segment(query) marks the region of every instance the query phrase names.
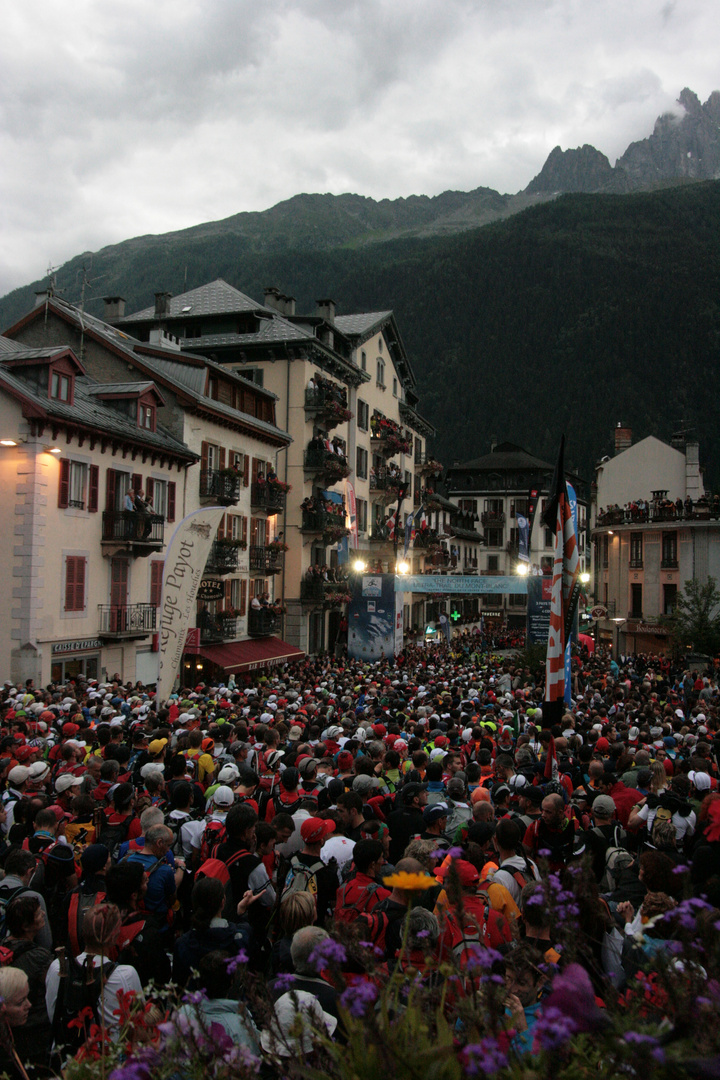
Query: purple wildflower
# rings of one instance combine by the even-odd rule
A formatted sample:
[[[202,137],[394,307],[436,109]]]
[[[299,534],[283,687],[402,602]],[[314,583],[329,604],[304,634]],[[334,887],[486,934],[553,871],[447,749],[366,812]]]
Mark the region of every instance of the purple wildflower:
[[[458,846],[452,846],[445,852],[443,854],[452,858],[461,858],[463,855],[463,851],[462,847]]]
[[[491,969],[495,963],[503,960],[502,955],[496,950],[475,944],[468,945],[468,960],[467,964],[468,970],[473,970],[480,968],[487,970]]]
[[[152,1080],[157,1070],[160,1060],[158,1053],[153,1048],[146,1048],[136,1057],[126,1061],[113,1070],[108,1080]]]
[[[553,979],[551,995],[545,1001],[545,1012],[550,1008],[557,1009],[574,1020],[577,1031],[591,1031],[601,1026],[604,1019],[595,1002],[595,994],[587,972],[578,963],[572,963]]]
[[[689,867],[685,865],[679,864],[673,868],[672,872],[675,874],[681,874],[689,871]]]
[[[356,984],[348,986],[340,997],[340,1003],[349,1013],[352,1017],[359,1018],[364,1016],[368,1008],[375,1004],[378,994],[376,986],[369,982],[360,982]]]
[[[327,937],[319,941],[310,954],[308,959],[311,966],[314,966],[316,970],[320,970],[325,967],[332,964],[341,965],[346,962],[347,956],[345,948],[331,937]]]
[[[634,1031],[626,1031],[623,1037],[626,1043],[635,1047],[644,1047],[648,1049],[652,1057],[660,1064],[664,1063],[665,1059],[665,1053],[663,1049],[659,1044],[657,1038],[651,1035]]]
[[[240,968],[248,963],[248,956],[245,950],[241,949],[234,958],[230,959],[226,962],[228,974],[232,975]]]
[[[536,1024],[535,1031],[535,1040],[540,1049],[547,1051],[554,1051],[564,1046],[578,1030],[578,1025],[574,1019],[556,1006],[549,1006],[544,1009]]]
[[[291,990],[296,979],[295,975],[291,973],[286,973],[284,972],[277,975],[274,980],[274,989],[279,993],[285,993]]]
[[[466,1046],[461,1053],[461,1059],[466,1073],[471,1076],[484,1075],[490,1075],[508,1067],[508,1057],[500,1048],[498,1042],[495,1038],[488,1036],[479,1043]]]

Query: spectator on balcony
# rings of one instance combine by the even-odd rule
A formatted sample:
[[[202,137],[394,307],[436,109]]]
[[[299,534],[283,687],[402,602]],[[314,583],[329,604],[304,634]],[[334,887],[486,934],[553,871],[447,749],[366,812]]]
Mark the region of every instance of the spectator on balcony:
[[[135,493],[134,500],[134,509],[137,515],[136,530],[138,539],[148,539],[151,529],[150,514],[151,499],[145,499],[144,491],[140,489]]]
[[[261,598],[256,595],[252,597],[250,607],[252,611],[258,611],[262,610]]]

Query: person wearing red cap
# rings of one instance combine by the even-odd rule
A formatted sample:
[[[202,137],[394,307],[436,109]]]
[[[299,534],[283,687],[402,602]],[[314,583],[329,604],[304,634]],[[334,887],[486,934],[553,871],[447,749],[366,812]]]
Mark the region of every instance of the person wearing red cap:
[[[457,874],[462,895],[462,907],[442,909],[439,914],[444,916],[444,926],[442,940],[444,952],[452,952],[461,967],[465,967],[471,954],[467,946],[478,945],[496,949],[512,940],[511,928],[506,918],[491,907],[487,893],[478,890],[480,879],[479,871],[471,862],[461,859],[447,861],[435,871],[435,876],[445,883],[453,865]]]
[[[311,817],[303,821],[300,829],[303,847],[300,852],[292,856],[283,891],[283,897],[294,891],[308,891],[316,897],[317,921],[321,926],[330,913],[334,902],[338,884],[337,865],[333,858],[326,866],[321,857],[321,850],[326,840],[335,830],[335,822],[318,817]]]

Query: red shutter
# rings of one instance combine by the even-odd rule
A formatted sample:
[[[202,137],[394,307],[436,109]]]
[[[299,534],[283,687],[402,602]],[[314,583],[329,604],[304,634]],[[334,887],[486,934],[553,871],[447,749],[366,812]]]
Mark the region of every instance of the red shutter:
[[[257,474],[260,469],[261,465],[261,461],[256,458],[252,458],[252,481],[255,482],[257,481]]]
[[[226,530],[226,515],[223,515],[220,522],[218,526],[216,537],[219,540],[225,538]]]
[[[132,479],[131,486],[134,493],[139,492],[142,488],[142,474],[132,474]]]
[[[230,579],[226,579],[224,583],[224,593],[223,608],[227,610],[227,609],[231,608],[231,583]]]
[[[146,499],[152,499],[154,495],[154,481],[152,477],[147,477],[146,484],[145,493]]]
[[[108,468],[106,475],[106,510],[114,510],[115,508],[117,474],[114,469]]]
[[[207,473],[208,463],[208,443],[204,440],[201,445],[201,469],[203,474]]]
[[[247,546],[248,532],[248,520],[246,516],[242,516],[241,535],[240,540]]]
[[[70,461],[67,459],[61,459],[59,463],[59,483],[58,508],[67,508],[69,505],[69,491],[70,469]]]
[[[99,465],[90,465],[89,474],[89,483],[88,506],[89,512],[97,512],[99,504]]]
[[[219,470],[223,470],[225,468],[226,458],[226,451],[224,447],[219,447]]]
[[[250,521],[250,546],[256,546],[257,542],[258,520],[257,518],[251,516]]]
[[[247,602],[247,579],[241,579],[240,588],[240,613],[242,617],[246,614]]]
[[[163,570],[164,565],[163,561],[155,560],[151,562],[150,602],[154,607],[159,607],[161,602],[161,597]]]
[[[175,522],[176,504],[176,483],[169,480],[167,488],[167,522]]]
[[[74,556],[66,556],[66,575],[65,610],[69,612],[84,611],[85,587],[85,575],[86,561],[84,557]]]
[[[244,487],[248,487],[249,483],[249,468],[250,462],[248,454],[243,454],[243,483]]]

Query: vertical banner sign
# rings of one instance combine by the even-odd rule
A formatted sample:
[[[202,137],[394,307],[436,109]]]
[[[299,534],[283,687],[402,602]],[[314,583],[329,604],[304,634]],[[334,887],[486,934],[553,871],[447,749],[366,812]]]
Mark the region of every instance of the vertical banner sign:
[[[349,548],[355,551],[358,547],[358,533],[357,508],[354,488],[351,482],[346,479],[346,498],[350,532],[349,537]]]
[[[527,580],[527,614],[526,631],[528,644],[547,644],[549,632],[552,591],[552,579],[548,576],[529,576]]]
[[[516,517],[519,539],[518,559],[523,562],[529,563],[530,549],[529,537],[530,539],[529,520],[523,515],[517,512]]]
[[[396,650],[397,604],[395,589],[395,574],[358,574],[351,577],[352,598],[348,618],[348,654],[351,659],[364,660],[370,662],[393,658]],[[402,595],[398,593],[399,600],[402,605]],[[399,614],[402,621],[402,606]]]
[[[539,501],[540,492],[540,488],[530,488],[528,494],[528,508],[527,512],[528,528],[528,552],[530,551],[532,540],[533,529]]]
[[[564,697],[565,703],[569,706],[571,702],[571,656],[572,634],[569,632],[566,643],[564,664],[565,666],[565,686]],[[577,498],[575,490],[571,484],[567,483],[567,491],[575,535],[577,539],[578,524],[577,509]]]
[[[403,604],[404,594],[400,592],[395,592],[395,620],[394,653],[396,657],[403,651],[404,643],[404,634],[403,619],[404,615]]]
[[[172,692],[180,665],[187,632],[194,613],[198,589],[216,532],[225,511],[224,507],[208,507],[191,512],[179,522],[169,542],[165,559],[163,576],[159,641],[159,671],[156,700],[158,705],[167,699]]]

